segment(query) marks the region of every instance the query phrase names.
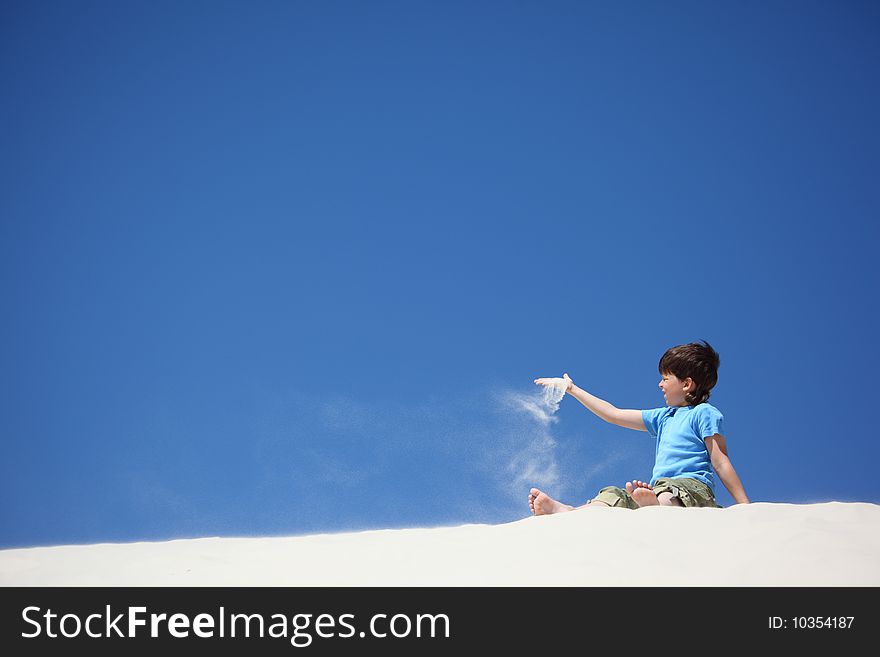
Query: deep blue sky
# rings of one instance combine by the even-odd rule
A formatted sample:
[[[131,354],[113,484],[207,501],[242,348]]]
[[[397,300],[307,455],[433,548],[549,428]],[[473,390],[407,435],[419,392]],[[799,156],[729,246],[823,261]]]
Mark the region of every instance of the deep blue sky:
[[[515,402],[539,394],[532,379],[569,372],[579,386],[626,409],[662,406],[656,363],[667,347],[705,337],[723,360],[712,402],[724,413],[731,459],[753,501],[880,501],[874,416],[878,347],[878,275],[880,10],[871,2],[150,2],[3,2],[0,12],[0,302],[0,547],[217,535],[270,535],[516,520],[526,515],[529,482],[571,502],[583,502],[602,486],[650,476],[654,448],[650,435],[606,425],[569,397],[548,426],[535,421]],[[719,483],[719,502],[733,502]]]

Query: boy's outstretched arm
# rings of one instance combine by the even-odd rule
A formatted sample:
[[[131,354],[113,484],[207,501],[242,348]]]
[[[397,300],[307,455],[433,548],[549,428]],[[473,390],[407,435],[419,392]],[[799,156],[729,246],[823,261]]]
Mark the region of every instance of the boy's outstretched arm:
[[[749,499],[739,478],[727,455],[726,442],[725,437],[717,433],[712,436],[706,437],[705,441],[712,465],[727,490],[738,504],[749,504]]]
[[[648,431],[643,422],[641,410],[619,409],[608,402],[597,397],[576,386],[566,372],[562,377],[569,382],[566,392],[578,400],[588,409],[603,420],[616,425],[640,431]],[[539,385],[550,385],[550,379],[538,378],[534,382]]]

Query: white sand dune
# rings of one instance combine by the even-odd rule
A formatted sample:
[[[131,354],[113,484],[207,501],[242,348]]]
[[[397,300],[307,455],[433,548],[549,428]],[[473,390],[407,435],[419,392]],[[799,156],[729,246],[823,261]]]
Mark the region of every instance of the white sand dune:
[[[880,586],[880,505],[832,502],[806,505],[762,503],[719,509],[648,508],[635,511],[601,508],[551,516],[533,517],[502,525],[483,525],[266,538],[208,538],[168,541],[0,550],[0,586]]]

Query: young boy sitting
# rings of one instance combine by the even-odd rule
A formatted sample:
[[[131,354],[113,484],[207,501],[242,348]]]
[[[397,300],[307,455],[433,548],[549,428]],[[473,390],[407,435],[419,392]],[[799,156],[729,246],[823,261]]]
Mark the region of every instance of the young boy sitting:
[[[666,351],[659,362],[660,386],[666,403],[665,407],[649,410],[624,410],[592,395],[576,386],[566,372],[563,378],[567,382],[566,391],[605,421],[634,430],[647,431],[656,438],[655,463],[650,484],[637,480],[626,483],[626,490],[611,485],[601,489],[596,497],[580,507],[574,507],[555,500],[536,488],[532,488],[528,500],[533,515],[543,515],[593,507],[606,506],[634,509],[654,505],[697,507],[716,507],[713,469],[737,504],[749,502],[741,482],[727,455],[726,441],[722,429],[723,416],[715,407],[707,403],[711,390],[717,382],[717,370],[720,363],[719,356],[706,341],[672,347]],[[539,378],[534,381],[539,385],[553,385],[553,379]]]

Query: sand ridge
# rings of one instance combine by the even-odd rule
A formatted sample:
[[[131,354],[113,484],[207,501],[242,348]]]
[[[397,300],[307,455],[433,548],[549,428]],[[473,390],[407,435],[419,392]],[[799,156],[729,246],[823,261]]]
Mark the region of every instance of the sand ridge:
[[[382,530],[287,537],[196,538],[159,542],[113,543],[0,550],[0,586],[880,586],[880,505],[865,503],[780,504],[762,502],[719,509],[644,508],[636,511],[604,508],[522,519],[507,524]]]

